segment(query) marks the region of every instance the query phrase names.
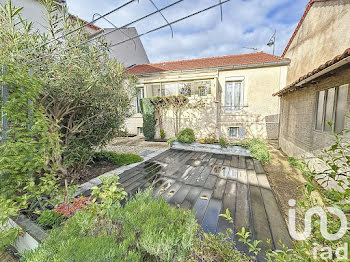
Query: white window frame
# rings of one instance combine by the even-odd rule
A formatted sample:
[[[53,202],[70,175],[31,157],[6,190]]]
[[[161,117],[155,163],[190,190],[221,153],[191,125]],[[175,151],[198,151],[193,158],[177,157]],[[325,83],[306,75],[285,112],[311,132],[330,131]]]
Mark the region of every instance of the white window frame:
[[[224,105],[225,111],[231,112],[234,111],[241,111],[243,107],[243,100],[244,86],[244,82],[243,80],[239,80],[229,81],[226,80],[225,85],[225,100],[224,98],[225,103]],[[235,97],[234,91],[235,83],[240,83],[240,101],[238,106],[236,106],[234,105]],[[233,87],[231,96],[232,102],[233,105],[229,105],[227,104],[228,98],[228,86],[229,84],[234,85],[231,87]]]
[[[239,138],[239,132],[240,128],[238,127],[234,127],[235,126],[231,127],[228,127],[227,132],[227,136],[230,138]],[[231,131],[230,133],[231,129],[236,129],[236,134],[235,136],[231,136]]]

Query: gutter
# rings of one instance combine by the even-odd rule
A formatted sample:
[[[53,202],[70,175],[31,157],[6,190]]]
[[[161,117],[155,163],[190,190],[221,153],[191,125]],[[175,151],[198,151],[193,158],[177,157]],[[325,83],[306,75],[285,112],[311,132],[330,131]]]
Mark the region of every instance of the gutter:
[[[194,69],[182,70],[166,71],[160,72],[146,73],[134,74],[132,75],[141,76],[145,76],[157,74],[179,73],[189,72],[193,72],[209,70],[217,69],[218,70],[240,69],[248,68],[261,67],[265,67],[283,65],[289,65],[291,61],[287,61],[286,60],[277,62],[259,63],[253,64],[239,65],[227,66],[217,67],[213,67]]]

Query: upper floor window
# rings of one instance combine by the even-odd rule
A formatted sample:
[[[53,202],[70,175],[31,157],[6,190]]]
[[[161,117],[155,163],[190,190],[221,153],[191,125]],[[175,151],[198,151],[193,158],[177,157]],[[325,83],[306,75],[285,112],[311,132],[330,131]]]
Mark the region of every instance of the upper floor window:
[[[347,103],[348,89],[348,85],[341,85],[343,86],[331,88],[317,92],[317,104],[315,120],[315,129],[321,131],[328,132],[332,131],[339,132],[344,129],[345,116],[347,112]],[[331,126],[327,123],[332,123],[332,126]]]
[[[228,81],[227,83],[226,81],[225,96],[225,110],[239,110],[242,108],[243,100],[243,88],[242,81]]]

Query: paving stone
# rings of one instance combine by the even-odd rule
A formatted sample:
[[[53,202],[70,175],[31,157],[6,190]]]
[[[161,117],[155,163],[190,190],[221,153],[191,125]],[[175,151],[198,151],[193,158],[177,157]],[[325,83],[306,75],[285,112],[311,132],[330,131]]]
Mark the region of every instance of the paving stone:
[[[183,184],[178,182],[176,182],[168,188],[163,194],[161,194],[162,197],[168,201],[170,200],[181,187],[182,185],[183,187]]]
[[[202,189],[198,187],[191,187],[190,185],[190,189],[189,192],[186,196],[184,200],[180,205],[181,208],[186,209],[192,209],[193,205],[194,207],[195,202],[198,198],[200,193],[201,193]]]
[[[195,211],[195,216],[199,224],[201,224],[203,218],[210,199],[213,191],[205,189],[203,190],[202,190],[194,205],[192,209],[193,210]]]
[[[245,156],[241,156],[241,155],[238,157],[239,161],[238,166],[239,164],[239,168],[244,169],[246,168]]]
[[[212,198],[210,200],[203,219],[202,224],[201,223],[204,232],[209,232],[213,234],[217,233],[216,232],[217,225],[221,208],[222,204],[222,201],[217,199]]]
[[[239,168],[237,167],[239,167],[239,163],[238,156],[234,155],[236,156],[232,156],[231,159],[231,167]]]
[[[181,187],[171,199],[169,202],[171,204],[180,204],[182,203],[189,192],[191,188],[190,186],[186,185],[185,185]]]
[[[236,182],[234,181],[227,181],[224,195],[223,204],[222,208],[220,213],[225,213],[227,208],[229,210],[232,218],[234,218],[235,214],[236,204],[236,197],[237,193],[236,188]],[[230,223],[227,219],[223,217],[219,217],[217,229],[217,232],[226,233],[226,228],[231,228],[234,232],[234,228],[232,223]],[[231,236],[232,241],[234,238],[234,233]]]
[[[209,175],[207,180],[204,185],[204,188],[212,189],[214,188],[216,183],[217,177],[213,175]]]
[[[264,174],[265,172],[265,171],[260,161],[259,161],[255,159],[254,160],[254,165],[256,174]]]
[[[223,198],[223,194],[225,189],[226,183],[227,180],[225,179],[219,178],[216,183],[215,188],[213,194],[213,198],[221,200]]]
[[[249,170],[253,170],[254,168],[254,163],[252,158],[246,158],[246,163],[248,171]]]

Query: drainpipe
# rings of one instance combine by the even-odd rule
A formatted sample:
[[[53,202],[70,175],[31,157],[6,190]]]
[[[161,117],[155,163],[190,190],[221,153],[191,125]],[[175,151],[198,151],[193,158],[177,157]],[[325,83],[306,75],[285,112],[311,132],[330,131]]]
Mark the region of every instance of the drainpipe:
[[[220,137],[221,135],[221,90],[219,80],[219,69],[217,69],[217,76],[215,77],[216,85],[216,95],[215,102],[217,105],[216,123],[216,131],[217,137]]]

